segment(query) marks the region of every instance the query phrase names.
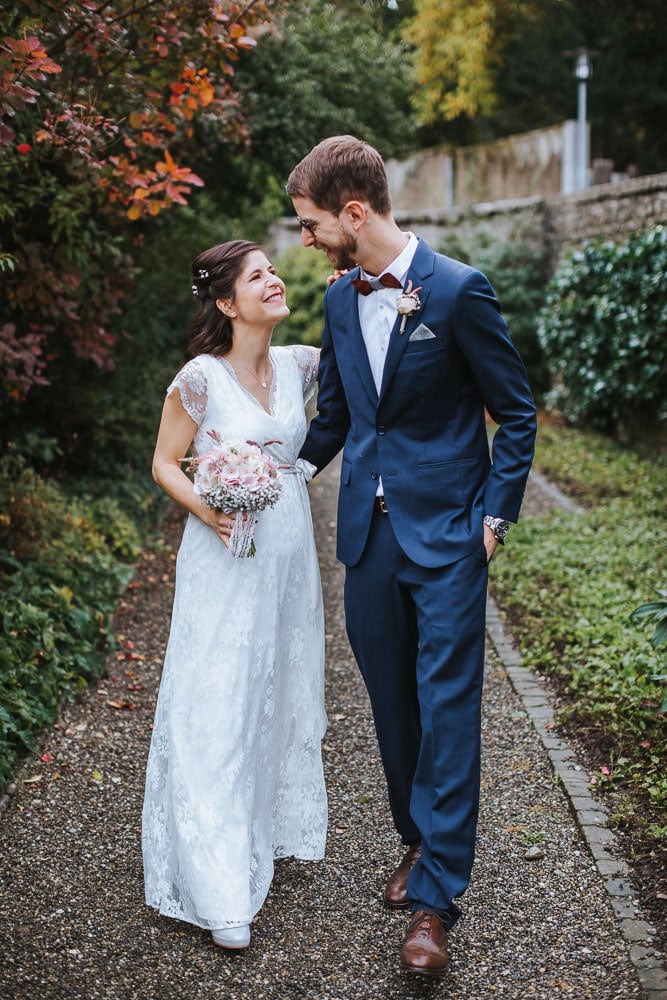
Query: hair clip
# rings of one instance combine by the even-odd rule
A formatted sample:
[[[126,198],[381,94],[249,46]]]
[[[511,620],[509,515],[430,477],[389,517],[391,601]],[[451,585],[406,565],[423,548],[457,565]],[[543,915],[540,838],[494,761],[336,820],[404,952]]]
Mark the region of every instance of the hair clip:
[[[209,278],[209,274],[208,270],[204,269],[199,269],[197,275],[198,278],[204,280],[202,279],[207,279]]]

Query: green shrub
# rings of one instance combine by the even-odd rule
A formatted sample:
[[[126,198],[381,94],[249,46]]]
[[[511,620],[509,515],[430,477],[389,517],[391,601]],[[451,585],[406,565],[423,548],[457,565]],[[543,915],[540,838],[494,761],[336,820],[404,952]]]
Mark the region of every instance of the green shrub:
[[[275,258],[273,262],[280,277],[285,281],[287,292],[287,302],[291,311],[290,316],[276,327],[273,340],[275,344],[300,343],[319,346],[323,320],[323,305],[327,277],[333,273],[331,264],[323,254],[304,247],[295,247],[284,251]]]
[[[645,602],[635,608],[630,619],[635,623],[650,623],[653,627],[653,632],[650,639],[651,644],[654,649],[667,645],[667,591],[663,590],[660,592],[660,600]]]
[[[90,679],[101,675],[104,668],[104,650],[112,640],[108,629],[118,596],[133,573],[126,560],[138,557],[142,542],[132,522],[114,499],[68,498],[56,483],[39,477],[19,455],[9,453],[0,463],[0,584],[1,595],[0,626],[0,791],[7,784],[23,752],[34,750],[35,736],[44,725],[56,721],[60,699],[72,699]]]
[[[564,258],[549,286],[546,303],[539,319],[539,339],[548,359],[554,385],[547,402],[574,423],[585,423],[600,430],[612,433],[638,424],[667,420],[667,229],[660,227],[632,236],[622,243],[588,242]]]
[[[443,253],[467,263],[483,272],[492,284],[514,343],[519,351],[526,366],[531,387],[536,398],[541,399],[551,384],[545,356],[537,337],[537,319],[544,302],[549,275],[547,255],[540,225],[536,221],[516,223],[502,240],[482,225],[478,226],[467,238],[460,236],[455,239],[449,239],[440,248]]]

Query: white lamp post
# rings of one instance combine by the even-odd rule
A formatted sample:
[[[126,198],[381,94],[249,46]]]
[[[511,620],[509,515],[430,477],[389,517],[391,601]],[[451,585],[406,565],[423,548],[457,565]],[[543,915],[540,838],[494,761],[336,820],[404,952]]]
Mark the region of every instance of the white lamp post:
[[[587,82],[592,74],[592,69],[589,50],[582,46],[576,51],[575,74],[578,82],[577,120],[576,163],[576,190],[585,190],[588,185],[588,159],[587,102]]]

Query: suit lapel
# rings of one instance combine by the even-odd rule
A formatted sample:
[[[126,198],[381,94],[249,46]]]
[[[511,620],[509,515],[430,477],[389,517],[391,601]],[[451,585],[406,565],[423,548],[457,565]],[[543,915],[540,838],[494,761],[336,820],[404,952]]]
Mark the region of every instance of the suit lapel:
[[[373,407],[377,406],[378,396],[366,348],[363,338],[359,317],[358,300],[358,291],[348,282],[341,298],[341,307],[346,334],[346,340],[362,381]],[[357,277],[359,272],[352,272],[351,277]]]
[[[402,316],[397,316],[391,335],[384,367],[380,395],[380,400],[384,396],[407,344],[411,333],[421,320],[430,292],[428,282],[434,272],[435,253],[420,239],[407,276],[406,285],[411,279],[413,288],[422,287],[418,293],[421,305],[419,309],[408,317],[402,335],[399,332]]]

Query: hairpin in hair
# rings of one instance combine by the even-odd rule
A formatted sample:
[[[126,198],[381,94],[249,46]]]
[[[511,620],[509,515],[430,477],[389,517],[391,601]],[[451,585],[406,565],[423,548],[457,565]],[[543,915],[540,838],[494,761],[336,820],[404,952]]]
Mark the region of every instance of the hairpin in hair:
[[[199,269],[196,274],[195,279],[191,286],[193,296],[199,296],[199,282],[209,280],[209,273],[207,269]]]

